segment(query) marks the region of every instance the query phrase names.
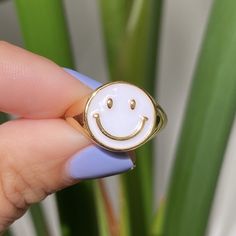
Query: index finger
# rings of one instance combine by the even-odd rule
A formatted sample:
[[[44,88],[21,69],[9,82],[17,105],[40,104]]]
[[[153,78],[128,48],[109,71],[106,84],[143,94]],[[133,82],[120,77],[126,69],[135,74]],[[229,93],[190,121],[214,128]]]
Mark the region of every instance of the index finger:
[[[45,58],[32,53],[11,44],[0,41],[0,111],[1,111],[17,115],[27,118],[54,118],[62,116],[67,108],[76,101],[83,97],[87,94],[91,92],[91,89],[74,78],[53,62]]]

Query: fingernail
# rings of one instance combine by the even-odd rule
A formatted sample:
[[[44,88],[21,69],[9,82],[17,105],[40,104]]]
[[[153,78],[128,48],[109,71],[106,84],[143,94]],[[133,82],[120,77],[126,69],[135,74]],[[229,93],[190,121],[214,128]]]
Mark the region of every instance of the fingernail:
[[[65,68],[64,69],[64,70],[77,79],[81,82],[86,85],[92,89],[95,89],[102,85],[102,83],[90,78],[89,77],[78,72],[71,69]]]
[[[71,160],[69,161],[68,168],[69,175],[73,178],[78,179],[89,179],[103,177],[122,173],[133,169],[135,165],[130,156],[126,153],[117,153],[108,151],[96,145],[90,145],[72,156]],[[103,84],[86,76],[68,68],[64,68],[68,73],[92,89],[96,89]]]
[[[68,167],[68,171],[71,178],[83,180],[84,179],[88,179],[99,178],[119,174],[126,171],[131,170],[135,167],[134,163],[126,153],[116,153],[105,150],[95,145],[92,145],[88,147],[83,149],[74,155],[69,162]]]

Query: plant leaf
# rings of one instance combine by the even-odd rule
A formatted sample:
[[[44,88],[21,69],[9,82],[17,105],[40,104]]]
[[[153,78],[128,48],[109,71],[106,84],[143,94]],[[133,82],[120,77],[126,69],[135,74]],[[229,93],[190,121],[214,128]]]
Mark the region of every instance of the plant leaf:
[[[78,234],[83,235],[95,236],[99,235],[98,230],[96,212],[96,206],[95,204],[93,184],[92,181],[85,181],[87,182],[82,182],[74,186],[65,189],[61,191],[57,195],[59,208],[59,212],[62,225],[63,235],[66,236],[77,236]]]
[[[99,235],[104,236],[119,236],[118,226],[116,218],[113,211],[113,207],[108,196],[105,184],[103,180],[102,179],[100,180],[94,181],[95,199],[97,214],[99,233]]]
[[[157,45],[161,11],[161,1],[150,0],[146,1],[142,0],[133,1],[130,9],[127,10],[125,15],[123,7],[116,7],[119,1],[108,1],[102,0],[103,8],[102,15],[106,15],[103,18],[103,28],[104,26],[107,54],[111,78],[113,80],[126,80],[147,89],[150,93],[154,94],[154,88],[156,67]],[[121,231],[123,235],[147,235],[148,229],[151,222],[152,213],[153,179],[153,150],[152,143],[148,143],[137,151],[138,160],[138,164],[135,170],[131,173],[125,175],[122,179],[122,188],[121,193],[123,206],[122,209]],[[115,22],[117,21],[122,22],[117,30],[110,22]],[[107,13],[106,10],[116,6],[115,14]],[[114,34],[117,38],[115,39],[117,43],[115,46],[110,43],[113,39]],[[105,2],[107,8],[103,11]],[[125,218],[127,222],[123,222]],[[127,12],[129,13],[127,18]]]
[[[8,230],[2,234],[4,235],[2,236],[12,236],[12,232],[9,230]]]
[[[37,236],[49,236],[50,234],[49,227],[46,221],[46,220],[41,204],[35,204],[30,207],[30,213],[32,217],[32,220],[34,224],[35,230],[37,232]]]
[[[61,66],[66,67],[72,68],[74,67],[72,54],[69,42],[69,34],[67,29],[64,11],[63,6],[61,0],[39,0],[41,1],[33,0],[29,1],[25,0],[15,0],[16,7],[24,40],[25,46],[28,50],[46,57],[54,61]]]
[[[9,118],[7,114],[2,112],[0,112],[0,124],[1,124],[8,120]]]
[[[102,193],[97,181],[94,183],[95,195],[95,202],[96,206],[97,214],[98,223],[99,235],[105,236],[109,236],[110,234],[109,228],[108,221],[104,204],[103,199]]]
[[[126,26],[128,18],[133,1],[134,0],[125,1],[127,0],[112,0],[114,1],[106,0],[100,0],[100,5],[99,3],[100,8],[103,31],[105,42],[105,47],[107,56],[108,68],[110,73],[110,77],[113,78],[115,74],[117,60],[117,56],[119,52],[121,47],[123,46],[122,41],[124,38]]]
[[[166,203],[163,199],[160,203],[158,210],[156,212],[156,216],[155,214],[153,222],[152,224],[150,236],[161,236],[162,234],[163,228],[164,216]]]
[[[210,211],[221,166],[231,127],[235,116],[236,104],[236,69],[235,65],[236,57],[236,2],[233,0],[215,0],[210,18],[209,25],[205,37],[194,79],[181,134],[169,190],[167,208],[163,235],[168,236],[202,236],[205,232]]]

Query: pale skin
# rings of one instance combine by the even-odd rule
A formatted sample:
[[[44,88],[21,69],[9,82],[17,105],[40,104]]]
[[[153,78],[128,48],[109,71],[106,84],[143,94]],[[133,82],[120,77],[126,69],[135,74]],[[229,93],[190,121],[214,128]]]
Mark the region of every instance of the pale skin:
[[[70,157],[76,152],[90,144],[90,141],[82,134],[71,127],[61,118],[68,108],[73,104],[91,93],[91,90],[80,82],[72,77],[61,68],[51,61],[5,42],[0,41],[0,110],[12,114],[17,115],[19,119],[12,121],[8,121],[0,126],[0,235],[12,223],[17,219],[22,216],[30,205],[40,201],[51,193],[76,183],[77,181],[70,178],[66,171],[66,164]]]

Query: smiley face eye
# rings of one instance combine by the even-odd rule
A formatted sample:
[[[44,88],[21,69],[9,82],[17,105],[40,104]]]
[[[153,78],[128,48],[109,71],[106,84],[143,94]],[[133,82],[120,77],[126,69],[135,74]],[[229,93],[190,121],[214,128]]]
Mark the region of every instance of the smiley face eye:
[[[136,102],[133,98],[130,102],[130,107],[133,111],[134,110],[136,106]]]
[[[107,101],[107,106],[110,110],[111,109],[113,105],[113,101],[110,97]]]

